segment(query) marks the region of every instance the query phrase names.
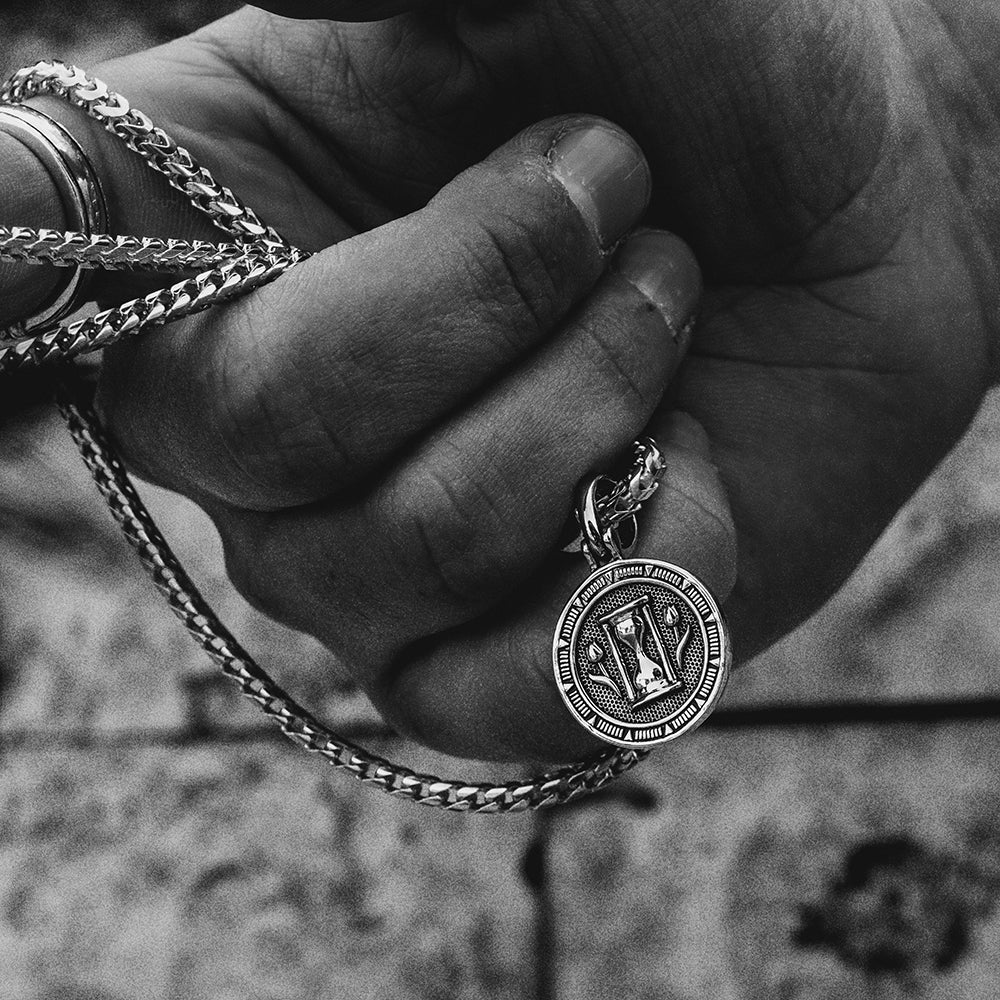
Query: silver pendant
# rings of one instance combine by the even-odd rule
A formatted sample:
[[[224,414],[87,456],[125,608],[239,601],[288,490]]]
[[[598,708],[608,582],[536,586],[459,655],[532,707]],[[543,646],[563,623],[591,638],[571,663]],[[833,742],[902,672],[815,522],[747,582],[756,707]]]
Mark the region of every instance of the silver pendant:
[[[569,601],[558,622],[553,643],[553,668],[558,689],[569,711],[587,731],[606,742],[625,748],[647,748],[668,742],[698,727],[714,709],[725,689],[731,666],[731,645],[725,620],[710,590],[686,569],[658,560],[628,558],[638,538],[637,516],[643,503],[655,493],[666,464],[653,439],[646,438],[636,442],[636,458],[629,475],[619,482],[600,476],[581,486],[577,514],[581,529],[581,548],[594,570]]]
[[[572,714],[590,733],[611,744],[629,748],[650,747],[665,743],[697,728],[713,710],[725,688],[731,665],[731,650],[726,623],[711,593],[697,578],[678,566],[655,560],[623,560],[610,563],[594,572],[572,597],[559,620],[553,644],[553,663],[560,694]]]

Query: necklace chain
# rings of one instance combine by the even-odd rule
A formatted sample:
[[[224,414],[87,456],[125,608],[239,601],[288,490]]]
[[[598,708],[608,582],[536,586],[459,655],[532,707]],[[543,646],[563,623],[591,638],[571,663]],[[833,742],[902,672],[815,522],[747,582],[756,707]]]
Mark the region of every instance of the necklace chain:
[[[0,375],[44,363],[63,362],[242,295],[274,279],[309,256],[290,245],[160,129],[105,84],[77,68],[58,62],[42,62],[18,71],[0,92],[0,101],[11,104],[44,94],[60,97],[95,119],[164,177],[236,242],[217,244],[98,234],[93,236],[16,227],[0,227],[0,260],[27,260],[38,263],[108,269],[145,268],[162,271],[199,271],[171,286],[76,322],[23,337],[12,330],[0,336]],[[291,740],[358,779],[385,792],[426,805],[479,813],[515,812],[568,802],[599,789],[637,765],[647,754],[646,750],[612,749],[593,760],[522,781],[495,784],[462,782],[420,774],[376,756],[329,730],[292,699],[259,667],[218,619],[184,571],[149,514],[104,433],[78,381],[65,380],[60,388],[59,405],[75,442],[110,511],[173,612],[204,651]],[[655,485],[655,474],[640,460],[605,501],[608,516],[632,516]]]

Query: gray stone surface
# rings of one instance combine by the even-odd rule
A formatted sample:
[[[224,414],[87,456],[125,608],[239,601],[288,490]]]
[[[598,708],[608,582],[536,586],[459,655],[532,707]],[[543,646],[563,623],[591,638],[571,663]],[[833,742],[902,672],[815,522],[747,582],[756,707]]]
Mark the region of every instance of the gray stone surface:
[[[717,734],[701,733],[635,775],[632,793],[606,806],[585,806],[552,822],[546,871],[552,914],[551,977],[554,1000],[776,1000],[896,1000],[994,1000],[1000,975],[1000,835],[997,825],[1000,789],[994,750],[1000,729],[993,723]]]
[[[533,903],[517,872],[533,822],[521,816],[502,823],[423,810],[356,787],[271,742],[231,746],[7,754],[0,786],[0,995],[9,1000],[108,998],[118,1000],[278,1000],[300,995],[318,1000],[481,1000],[517,1000],[532,996]]]
[[[71,740],[109,733],[154,732],[171,735],[263,728],[267,724],[195,646],[166,607],[111,520],[58,417],[7,425],[0,441],[3,487],[0,491],[0,661],[4,697],[0,700],[0,732],[16,739],[37,739],[40,734],[62,733]],[[193,578],[227,625],[291,691],[333,725],[355,730],[381,726],[367,703],[348,682],[330,655],[312,640],[274,624],[245,604],[225,577],[221,546],[209,520],[188,501],[146,486],[141,491]]]

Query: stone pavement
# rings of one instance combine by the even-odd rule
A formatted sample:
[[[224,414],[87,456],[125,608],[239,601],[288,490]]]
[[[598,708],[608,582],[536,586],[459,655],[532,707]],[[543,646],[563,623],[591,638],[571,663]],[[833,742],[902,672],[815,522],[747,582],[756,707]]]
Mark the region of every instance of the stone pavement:
[[[773,1000],[994,1000],[1000,990],[1000,772],[995,765],[1000,694],[1000,398],[994,396],[956,452],[901,516],[854,579],[813,621],[736,676],[717,722],[655,758],[608,794],[562,811],[503,819],[442,815],[362,789],[287,745],[231,690],[170,618],[108,518],[57,419],[43,409],[0,427],[0,996],[5,1000],[244,1000],[410,998],[452,1000]],[[422,768],[475,773],[393,739],[318,645],[261,619],[227,585],[212,529],[189,504],[145,489],[165,531],[227,623],[311,707],[342,730]],[[129,22],[116,45],[142,44],[165,28]],[[64,41],[92,63],[107,41],[70,34]],[[7,44],[39,50],[28,34],[7,33]]]

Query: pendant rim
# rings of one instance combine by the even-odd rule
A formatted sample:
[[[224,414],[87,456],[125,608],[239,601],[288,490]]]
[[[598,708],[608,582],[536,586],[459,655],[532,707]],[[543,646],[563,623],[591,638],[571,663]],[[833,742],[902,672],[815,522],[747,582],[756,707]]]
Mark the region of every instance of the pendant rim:
[[[698,729],[713,713],[727,688],[732,669],[733,654],[731,636],[727,620],[713,593],[705,583],[691,571],[662,559],[634,557],[629,559],[615,560],[592,571],[576,589],[565,605],[555,628],[552,645],[552,662],[556,687],[562,700],[574,721],[592,735],[610,745],[628,749],[650,749],[667,744]],[[570,645],[563,636],[569,616],[584,592],[602,576],[619,569],[630,569],[638,567],[654,567],[680,576],[683,581],[690,582],[708,606],[718,625],[720,649],[717,678],[709,695],[690,719],[675,730],[670,729],[668,719],[665,723],[668,732],[653,739],[617,738],[602,731],[587,721],[573,704],[562,677],[560,657]],[[570,672],[583,697],[589,702],[590,698],[577,676],[579,672],[571,666]],[[622,730],[650,728],[650,724],[635,725],[618,721],[615,725]],[[582,609],[576,618],[583,617]],[[683,708],[673,715],[681,714]]]

